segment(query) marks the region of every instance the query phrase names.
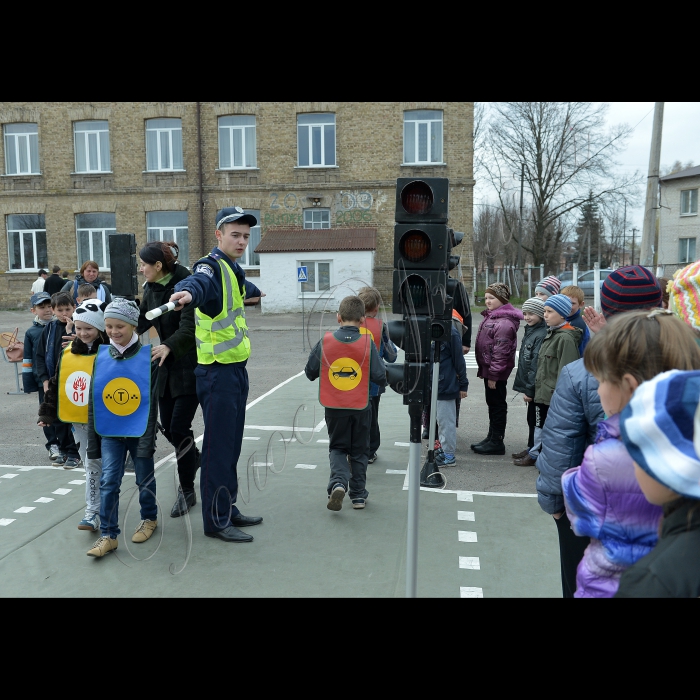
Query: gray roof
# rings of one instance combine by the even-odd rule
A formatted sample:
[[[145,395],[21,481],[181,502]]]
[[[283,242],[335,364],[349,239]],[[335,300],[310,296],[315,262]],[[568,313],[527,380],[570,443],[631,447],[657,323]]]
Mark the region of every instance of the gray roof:
[[[660,176],[660,181],[665,181],[675,179],[685,178],[689,177],[700,176],[700,166],[694,166],[694,167],[683,170],[661,177]]]

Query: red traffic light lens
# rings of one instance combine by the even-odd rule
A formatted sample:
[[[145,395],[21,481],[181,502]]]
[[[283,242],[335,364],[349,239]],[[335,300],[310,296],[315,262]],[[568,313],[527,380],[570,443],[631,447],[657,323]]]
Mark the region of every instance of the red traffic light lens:
[[[399,250],[403,258],[412,263],[419,263],[425,260],[429,256],[431,249],[431,242],[429,237],[425,232],[413,230],[404,234],[401,239],[399,245]]]
[[[408,214],[417,215],[423,215],[429,212],[433,205],[433,194],[432,190],[428,184],[422,181],[413,181],[406,185],[401,192],[401,203],[404,209]]]

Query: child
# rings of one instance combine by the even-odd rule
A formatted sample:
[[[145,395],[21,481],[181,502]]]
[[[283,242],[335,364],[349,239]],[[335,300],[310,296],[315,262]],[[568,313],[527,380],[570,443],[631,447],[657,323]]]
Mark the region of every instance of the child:
[[[39,410],[39,425],[50,426],[59,421],[72,423],[79,447],[80,460],[85,464],[86,478],[86,507],[85,516],[78,525],[78,529],[96,532],[99,526],[101,459],[87,459],[88,437],[87,425],[88,417],[88,405],[95,358],[100,345],[110,342],[104,332],[104,310],[107,303],[96,301],[80,304],[73,315],[76,337],[62,352],[56,373],[50,381],[46,397]]]
[[[73,326],[72,319],[74,308],[72,296],[66,293],[58,292],[51,297],[51,305],[56,318],[44,327],[40,341],[36,349],[36,373],[42,385],[44,393],[48,390],[49,380],[54,376],[63,347],[64,339],[72,339]],[[56,422],[54,426],[57,441],[59,448],[53,459],[55,465],[61,465],[66,469],[73,469],[81,465],[78,449],[74,439],[71,424]]]
[[[325,408],[325,416],[329,437],[330,478],[327,489],[329,510],[340,511],[348,486],[353,509],[364,509],[367,499],[366,481],[372,413],[369,398],[370,380],[381,387],[386,386],[386,373],[376,348],[369,335],[360,333],[360,328],[365,321],[365,304],[358,296],[348,296],[341,301],[337,317],[340,328],[333,333],[327,332],[311,351],[305,369],[306,376],[312,381],[320,377],[319,400]]]
[[[481,312],[484,317],[477,334],[475,351],[478,368],[477,376],[484,380],[486,402],[488,406],[489,418],[489,431],[487,436],[482,442],[471,444],[471,449],[480,454],[493,455],[505,455],[505,446],[503,440],[507,422],[506,382],[515,364],[515,355],[517,347],[517,331],[524,314],[509,303],[510,293],[508,286],[502,283],[496,283],[489,286],[485,293],[485,302],[487,309]]]
[[[93,285],[89,284],[82,284],[78,286],[76,301],[78,305],[85,301],[89,299],[98,299],[97,291]]]
[[[571,313],[571,301],[565,295],[557,294],[548,298],[544,303],[544,317],[548,330],[539,353],[534,395],[536,429],[543,430],[549,406],[560,372],[564,366],[579,359],[578,345],[580,344],[581,331],[568,323],[567,318]],[[535,441],[535,445],[530,451],[529,456],[535,461],[541,449],[541,431],[540,439]]]
[[[672,370],[661,374],[640,386],[620,417],[622,439],[633,460],[636,480],[648,501],[664,508],[659,541],[655,548],[623,573],[615,597],[674,598],[700,598],[700,458],[700,421],[696,410],[700,399],[700,372]]]
[[[544,303],[539,297],[533,297],[523,303],[522,309],[526,326],[519,354],[518,368],[512,390],[523,394],[523,398],[527,405],[527,421],[529,429],[527,449],[512,455],[516,466],[533,466],[536,460],[529,456],[529,450],[535,446],[535,381],[541,344],[549,329],[544,321]]]
[[[574,285],[570,285],[562,289],[560,293],[568,297],[572,304],[572,311],[567,320],[571,325],[581,330],[583,334],[581,342],[579,346],[579,353],[582,358],[586,346],[590,338],[590,332],[585,322],[582,317],[582,310],[584,307],[584,293],[582,289]]]
[[[535,288],[535,296],[545,301],[551,296],[559,293],[561,286],[561,282],[556,276],[548,276],[541,281]]]
[[[652,312],[628,312],[614,318],[590,341],[583,363],[599,382],[598,391],[607,418],[599,423],[595,443],[587,448],[581,465],[565,472],[562,477],[562,488],[567,514],[574,532],[580,536],[590,536],[591,540],[577,569],[575,597],[612,597],[616,592],[622,571],[650,552],[656,542],[661,509],[648,503],[635,480],[633,462],[620,439],[620,414],[640,384],[671,368],[700,369],[700,352],[691,330],[671,314]]]
[[[44,328],[53,319],[53,312],[50,295],[44,291],[31,295],[31,310],[35,317],[32,325],[26,332],[24,336],[24,353],[22,375],[24,393],[32,393],[37,391],[40,406],[44,399],[44,389],[37,372],[36,363],[36,354]],[[54,427],[46,426],[43,431],[47,441],[45,445],[51,461],[58,457],[60,450]]]
[[[365,327],[372,333],[375,345],[378,351],[380,359],[385,360],[390,363],[395,363],[397,355],[397,348],[390,339],[387,324],[376,318],[378,313],[381,300],[381,296],[378,290],[372,287],[363,287],[358,292],[358,296],[365,305]],[[374,463],[377,458],[377,451],[380,445],[380,431],[378,421],[378,412],[381,395],[385,392],[385,388],[370,381],[370,399],[372,410],[372,423],[370,433],[370,449],[368,463]]]
[[[102,475],[100,485],[100,518],[102,535],[87,553],[90,557],[101,557],[117,549],[120,530],[118,524],[119,496],[127,450],[134,460],[136,482],[138,486],[141,520],[132,538],[132,542],[141,543],[150,538],[157,526],[156,484],[154,474],[155,429],[157,410],[157,402],[150,389],[157,384],[151,381],[151,346],[142,346],[135,331],[139,317],[139,309],[135,302],[117,297],[104,310],[105,329],[110,341],[109,345],[100,347],[95,362],[88,415],[88,459],[102,459]]]

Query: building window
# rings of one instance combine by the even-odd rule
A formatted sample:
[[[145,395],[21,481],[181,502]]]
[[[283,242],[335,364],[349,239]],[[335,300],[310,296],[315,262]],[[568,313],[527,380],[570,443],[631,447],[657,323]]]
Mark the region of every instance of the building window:
[[[97,262],[100,270],[110,270],[108,236],[116,231],[116,215],[112,213],[86,213],[76,215],[77,238],[78,244],[78,265],[81,266],[85,261],[90,260]]]
[[[330,209],[312,208],[308,208],[303,210],[304,215],[303,224],[303,229],[330,229]]]
[[[173,241],[179,245],[179,263],[189,268],[188,218],[187,211],[156,211],[147,213],[147,241]]]
[[[256,210],[244,209],[245,213],[255,216],[258,222],[257,226],[251,227],[250,232],[250,238],[245,251],[239,262],[242,267],[247,268],[260,266],[260,255],[253,252],[260,242],[261,238],[260,211]]]
[[[298,165],[302,167],[335,166],[336,162],[335,149],[335,115],[330,113],[321,114],[301,114],[297,115],[298,133]]]
[[[41,214],[22,214],[18,215],[7,215],[6,220],[7,226],[10,270],[23,271],[31,271],[48,267],[48,262],[46,238],[45,216]]]
[[[681,191],[681,216],[697,215],[698,211],[698,189],[693,189],[691,190],[687,190]]]
[[[147,171],[162,171],[183,170],[182,132],[181,119],[177,118],[163,118],[146,120]]]
[[[696,259],[696,238],[679,238],[679,262],[686,263],[694,262]]]
[[[308,282],[300,282],[300,293],[315,293],[319,294],[330,289],[330,262],[308,261],[299,261],[298,266],[307,266],[307,272]]]
[[[37,123],[4,124],[6,175],[24,175],[39,174],[38,131]]]
[[[404,111],[404,164],[420,164],[443,163],[443,150],[442,146],[443,136],[443,111],[431,110]]]
[[[231,116],[219,117],[219,169],[252,168],[257,167],[256,154],[256,125],[255,116]]]
[[[110,172],[109,136],[108,121],[82,121],[74,123],[75,167],[77,173]]]

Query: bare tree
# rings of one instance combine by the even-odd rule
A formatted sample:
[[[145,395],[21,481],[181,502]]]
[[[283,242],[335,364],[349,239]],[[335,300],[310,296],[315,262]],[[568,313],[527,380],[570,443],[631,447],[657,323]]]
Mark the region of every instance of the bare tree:
[[[688,161],[684,164],[679,160],[676,160],[670,167],[662,166],[661,171],[661,176],[672,174],[687,169],[694,167],[694,162],[692,160]]]
[[[487,178],[496,190],[508,232],[518,241],[518,219],[511,214],[514,193],[519,189],[521,168],[524,164],[526,192],[530,195],[533,232],[532,241],[522,240],[523,248],[530,256],[535,265],[544,264],[546,273],[557,270],[566,228],[563,221],[586,201],[624,200],[632,202],[637,198],[642,177],[636,172],[632,175],[618,175],[615,171],[617,155],[624,147],[632,130],[624,124],[607,130],[605,124],[606,106],[583,102],[501,102],[492,106],[480,161]]]

